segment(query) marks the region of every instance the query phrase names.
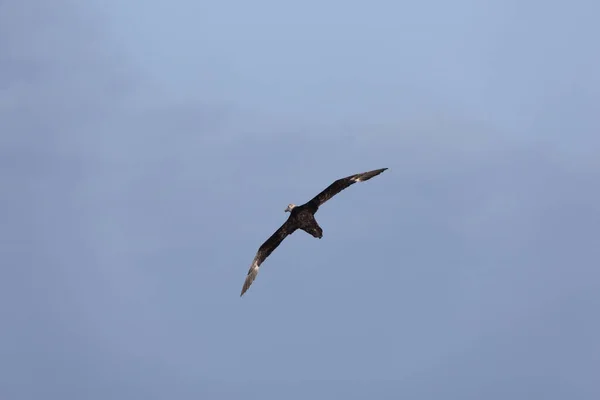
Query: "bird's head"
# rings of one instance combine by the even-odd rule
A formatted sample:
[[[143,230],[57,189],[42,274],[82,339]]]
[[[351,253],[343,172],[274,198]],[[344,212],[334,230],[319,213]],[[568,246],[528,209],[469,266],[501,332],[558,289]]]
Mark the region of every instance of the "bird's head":
[[[295,204],[291,203],[290,203],[285,210],[285,212],[291,212],[296,206]]]

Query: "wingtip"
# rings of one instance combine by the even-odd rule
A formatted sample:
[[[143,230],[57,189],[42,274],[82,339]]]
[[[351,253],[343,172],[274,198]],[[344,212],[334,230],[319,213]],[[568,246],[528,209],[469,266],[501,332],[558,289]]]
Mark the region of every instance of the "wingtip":
[[[248,282],[245,282],[241,292],[240,295],[241,298],[247,291],[251,285],[252,284],[248,284]]]
[[[257,275],[259,270],[259,266],[254,264],[250,267],[250,269],[247,274],[240,296],[241,298],[244,294],[250,287],[255,279]]]

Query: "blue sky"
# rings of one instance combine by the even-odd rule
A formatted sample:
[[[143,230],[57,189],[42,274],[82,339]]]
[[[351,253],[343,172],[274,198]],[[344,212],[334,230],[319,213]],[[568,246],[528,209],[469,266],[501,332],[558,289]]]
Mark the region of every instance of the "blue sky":
[[[0,0],[0,179],[3,187],[0,268],[0,397],[4,399],[154,399],[320,398],[503,399],[597,399],[600,395],[597,373],[600,368],[600,187],[600,116],[600,53],[595,52],[600,6],[589,0],[565,4],[536,1],[374,2],[176,1],[55,1],[51,3]],[[238,295],[257,248],[286,218],[286,204],[305,202],[338,177],[381,167],[390,169],[373,180],[353,186],[326,204],[317,215],[325,236],[319,241],[300,231],[288,239],[266,260],[256,281],[243,298]]]

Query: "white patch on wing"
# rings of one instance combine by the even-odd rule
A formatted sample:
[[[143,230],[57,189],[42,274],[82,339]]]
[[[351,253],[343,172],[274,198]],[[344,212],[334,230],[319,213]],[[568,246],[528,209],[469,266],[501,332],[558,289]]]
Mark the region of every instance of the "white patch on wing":
[[[249,288],[252,284],[253,282],[256,278],[259,271],[258,261],[254,261],[252,265],[250,270],[245,280],[240,296],[242,296]]]

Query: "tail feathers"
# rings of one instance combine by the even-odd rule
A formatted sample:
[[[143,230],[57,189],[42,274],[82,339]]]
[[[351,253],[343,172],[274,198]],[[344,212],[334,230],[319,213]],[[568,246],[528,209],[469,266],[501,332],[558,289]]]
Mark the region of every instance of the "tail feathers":
[[[241,292],[240,297],[246,292],[251,285],[255,279],[259,271],[259,266],[254,263],[250,268],[249,270],[246,278]]]

